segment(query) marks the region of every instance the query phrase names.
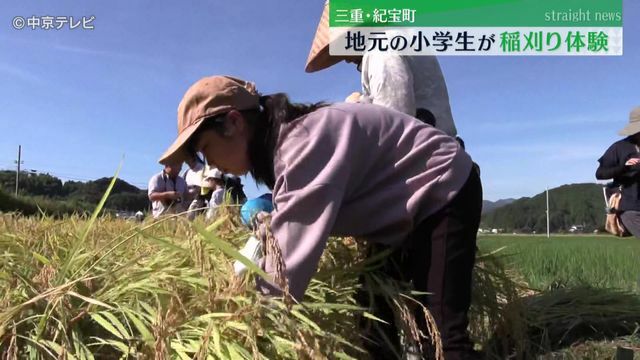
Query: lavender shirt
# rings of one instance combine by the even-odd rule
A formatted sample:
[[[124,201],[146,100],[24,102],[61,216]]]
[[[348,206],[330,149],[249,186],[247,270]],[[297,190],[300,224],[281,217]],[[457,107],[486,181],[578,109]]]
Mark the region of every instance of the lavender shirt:
[[[291,293],[297,300],[301,299],[315,271],[329,235],[363,237],[370,241],[393,245],[399,245],[417,224],[440,209],[453,198],[468,178],[472,165],[472,160],[454,139],[408,115],[378,105],[342,103],[322,108],[281,126],[274,158],[276,182],[273,191],[275,210],[272,214],[272,231],[282,250]],[[266,294],[279,294],[279,288],[259,278],[257,287]],[[273,275],[274,269],[269,258],[265,260],[265,270]]]

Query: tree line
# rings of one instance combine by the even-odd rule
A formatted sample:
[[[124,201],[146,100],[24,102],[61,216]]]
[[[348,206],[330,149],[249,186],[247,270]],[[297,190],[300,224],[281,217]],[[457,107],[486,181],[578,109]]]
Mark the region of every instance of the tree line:
[[[0,202],[5,204],[0,207],[0,211],[19,211],[31,213],[38,208],[38,204],[46,204],[52,213],[83,212],[93,208],[100,200],[107,189],[111,179],[107,177],[88,182],[70,181],[64,182],[60,179],[49,174],[22,172],[20,174],[18,198],[11,196],[15,191],[16,171],[0,171],[0,192],[3,192]],[[149,203],[146,190],[142,190],[118,178],[104,208],[116,211],[135,211],[148,209]]]
[[[577,225],[583,227],[583,231],[588,232],[604,229],[605,211],[605,204],[601,186],[592,183],[578,184],[565,185],[549,190],[550,232],[568,232],[571,227]],[[540,233],[546,232],[546,194],[543,192],[533,197],[521,198],[507,205],[498,208],[485,214],[482,219],[481,228],[502,229],[506,232],[531,233],[533,232]]]

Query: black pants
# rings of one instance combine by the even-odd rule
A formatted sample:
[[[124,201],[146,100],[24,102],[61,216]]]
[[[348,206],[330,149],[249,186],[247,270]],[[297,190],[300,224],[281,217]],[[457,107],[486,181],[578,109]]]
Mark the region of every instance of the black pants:
[[[435,319],[442,341],[445,359],[479,359],[468,336],[468,311],[471,301],[471,283],[476,251],[476,237],[480,220],[482,204],[482,188],[478,170],[474,166],[467,181],[453,200],[442,209],[426,219],[414,229],[402,248],[396,249],[390,256],[383,269],[387,276],[406,281],[411,281],[415,290],[431,293],[417,298],[427,307]],[[363,334],[365,338],[365,348],[369,351],[371,359],[395,359],[394,353],[382,339],[380,331],[393,341],[398,353],[403,353],[399,350],[398,329],[394,323],[393,312],[385,300],[376,296],[371,310],[374,315],[390,323],[386,325],[378,322],[374,325],[368,320],[363,320]],[[423,315],[419,312],[415,315],[422,332],[428,334]],[[370,300],[362,293],[360,298],[362,306],[370,306]]]
[[[640,238],[640,211],[630,210],[621,213],[620,217],[624,226],[628,233],[629,233],[637,238]]]

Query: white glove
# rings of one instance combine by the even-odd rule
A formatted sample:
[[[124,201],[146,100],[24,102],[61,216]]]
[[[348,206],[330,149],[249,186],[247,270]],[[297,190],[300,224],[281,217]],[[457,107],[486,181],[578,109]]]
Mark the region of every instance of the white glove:
[[[259,261],[262,256],[262,243],[252,235],[248,240],[244,247],[240,250],[240,254],[241,254],[251,261],[257,265],[259,265]],[[234,263],[234,270],[236,275],[241,276],[247,271],[247,267],[237,259]]]

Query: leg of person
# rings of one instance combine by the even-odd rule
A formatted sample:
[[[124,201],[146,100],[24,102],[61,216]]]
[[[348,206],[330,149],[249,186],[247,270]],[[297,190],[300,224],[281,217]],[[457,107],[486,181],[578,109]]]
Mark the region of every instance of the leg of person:
[[[471,301],[471,290],[472,272],[475,260],[477,231],[479,226],[482,203],[482,189],[478,171],[474,168],[464,186],[453,200],[443,209],[431,216],[418,227],[411,239],[413,250],[411,254],[412,276],[416,290],[431,293],[422,299],[436,321],[441,336],[445,360],[463,359],[476,359],[480,357],[474,350],[467,331],[468,321],[468,312]],[[424,317],[418,317],[419,321]],[[426,327],[423,321],[422,327]]]
[[[636,238],[640,238],[640,211],[625,211],[619,216],[626,230],[630,233]]]
[[[362,288],[358,293],[356,297],[359,305],[369,310],[372,315],[387,322],[388,324],[382,323],[378,321],[362,317],[359,324],[361,335],[363,339],[363,347],[369,354],[367,359],[375,359],[388,360],[400,358],[402,353],[400,349],[399,332],[394,320],[394,312],[387,302],[384,296],[380,295],[373,295],[369,293],[368,288],[374,287],[374,284],[368,284],[365,276],[361,276],[360,281]],[[396,266],[402,255],[400,248],[391,254],[382,267],[381,272],[393,278],[398,278],[399,272]],[[369,257],[389,248],[385,246],[374,244],[370,248]]]

